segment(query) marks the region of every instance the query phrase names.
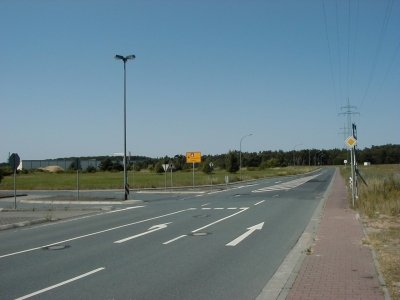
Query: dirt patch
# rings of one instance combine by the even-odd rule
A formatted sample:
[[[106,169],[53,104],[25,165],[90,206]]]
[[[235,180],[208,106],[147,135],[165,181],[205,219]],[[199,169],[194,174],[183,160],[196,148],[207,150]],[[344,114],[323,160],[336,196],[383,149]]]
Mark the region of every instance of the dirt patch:
[[[380,215],[375,218],[365,218],[363,221],[368,237],[367,241],[365,243],[369,244],[375,251],[385,282],[393,300],[400,300],[400,215],[393,217],[384,215]]]
[[[48,167],[39,168],[39,170],[40,170],[51,173],[57,173],[64,172],[64,169],[59,166],[46,166]]]

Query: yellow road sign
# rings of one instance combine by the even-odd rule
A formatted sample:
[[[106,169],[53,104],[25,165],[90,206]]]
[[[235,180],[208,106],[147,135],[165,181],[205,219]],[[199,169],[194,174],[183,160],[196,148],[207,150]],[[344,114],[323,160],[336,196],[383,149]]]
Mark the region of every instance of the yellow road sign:
[[[201,161],[201,152],[186,152],[186,163],[200,163]]]
[[[357,141],[353,136],[349,136],[345,141],[345,143],[349,148],[353,148],[357,143]]]

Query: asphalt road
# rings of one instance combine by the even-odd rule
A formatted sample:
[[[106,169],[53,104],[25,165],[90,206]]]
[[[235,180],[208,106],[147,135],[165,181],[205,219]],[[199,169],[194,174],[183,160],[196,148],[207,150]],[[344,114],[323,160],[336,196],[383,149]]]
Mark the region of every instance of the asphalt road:
[[[213,299],[255,299],[300,237],[327,188],[334,172],[334,168],[303,176],[269,179],[241,185],[229,190],[190,194],[136,194],[135,197],[144,200],[143,204],[134,206],[120,205],[118,209],[101,214],[62,222],[0,232],[0,299]]]

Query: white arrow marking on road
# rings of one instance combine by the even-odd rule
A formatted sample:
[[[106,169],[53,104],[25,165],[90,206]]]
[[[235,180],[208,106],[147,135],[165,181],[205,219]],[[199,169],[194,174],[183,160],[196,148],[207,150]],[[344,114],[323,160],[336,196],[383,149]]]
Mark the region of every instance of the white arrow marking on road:
[[[249,227],[247,232],[246,232],[229,243],[225,245],[227,246],[235,246],[238,244],[250,235],[257,230],[261,230],[264,224],[264,222],[263,222],[256,225]]]
[[[154,232],[162,229],[166,228],[168,224],[170,224],[173,222],[168,222],[170,223],[167,223],[155,225],[151,227],[146,231],[142,233],[132,236],[113,242],[115,243],[121,243],[137,238]]]

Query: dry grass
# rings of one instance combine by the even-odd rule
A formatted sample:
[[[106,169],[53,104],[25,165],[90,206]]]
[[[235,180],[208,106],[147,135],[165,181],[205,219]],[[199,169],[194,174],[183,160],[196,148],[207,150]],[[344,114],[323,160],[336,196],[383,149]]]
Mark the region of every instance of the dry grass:
[[[393,300],[400,300],[400,165],[381,165],[377,166],[365,166],[360,167],[360,171],[368,186],[360,182],[359,191],[359,197],[356,201],[355,205],[355,209],[359,211],[362,216],[363,222],[367,232],[368,237],[366,242],[375,250],[385,282]],[[345,178],[349,178],[349,169],[342,168],[342,174]],[[351,201],[351,196],[349,193],[349,198]]]
[[[367,186],[359,180],[359,197],[355,203],[355,208],[363,215],[372,218],[381,214],[392,216],[398,216],[400,213],[400,165],[378,165],[376,166],[369,166],[365,167],[363,166],[359,168],[361,174],[367,183]],[[342,173],[345,178],[349,178],[349,168],[346,169],[342,168]]]
[[[380,265],[380,269],[382,273],[389,291],[393,300],[400,300],[400,217],[391,217],[382,215],[378,218],[372,219],[368,218],[364,219],[364,226],[366,227],[369,241],[369,244],[374,248]]]

